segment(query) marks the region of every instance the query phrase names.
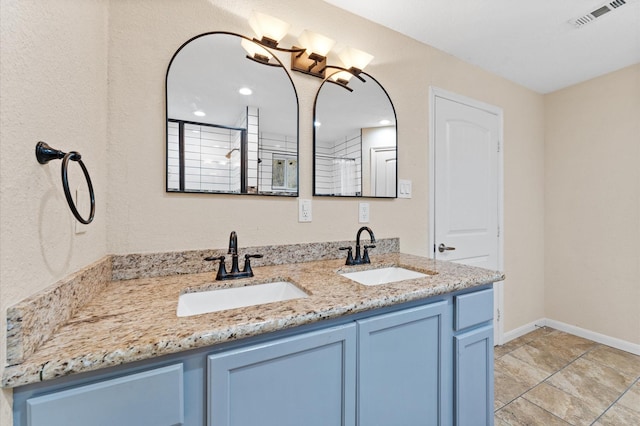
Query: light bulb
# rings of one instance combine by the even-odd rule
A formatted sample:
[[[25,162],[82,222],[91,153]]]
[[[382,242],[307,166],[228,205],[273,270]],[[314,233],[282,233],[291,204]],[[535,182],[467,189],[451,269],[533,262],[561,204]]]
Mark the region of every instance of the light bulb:
[[[249,24],[257,36],[258,39],[265,37],[272,40],[277,44],[287,33],[291,25],[284,21],[266,14],[260,12],[252,11],[249,20]]]
[[[334,45],[335,41],[327,37],[317,33],[312,32],[308,30],[304,30],[302,34],[299,36],[299,40],[302,45],[306,50],[307,54],[310,55],[314,53],[321,56],[326,57],[326,56]]]

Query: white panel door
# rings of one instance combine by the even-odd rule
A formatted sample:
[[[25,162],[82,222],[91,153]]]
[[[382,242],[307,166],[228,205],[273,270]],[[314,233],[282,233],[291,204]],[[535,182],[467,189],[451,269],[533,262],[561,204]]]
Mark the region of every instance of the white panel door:
[[[371,175],[372,195],[379,197],[392,197],[396,196],[396,172],[397,168],[396,149],[395,148],[371,148]]]
[[[498,120],[495,115],[480,109],[436,96],[435,123],[435,255],[437,259],[453,261],[494,270],[498,270],[498,176],[497,171],[498,149]],[[442,252],[441,245],[446,248]]]
[[[490,109],[455,97],[443,97],[436,94],[434,98],[433,137],[433,185],[433,245],[430,250],[435,259],[452,261],[498,271],[502,268],[499,224],[502,216],[501,207],[501,183],[499,142],[501,135],[501,117]],[[501,285],[496,285],[494,311],[495,341],[500,344],[502,327],[500,323],[502,290]]]

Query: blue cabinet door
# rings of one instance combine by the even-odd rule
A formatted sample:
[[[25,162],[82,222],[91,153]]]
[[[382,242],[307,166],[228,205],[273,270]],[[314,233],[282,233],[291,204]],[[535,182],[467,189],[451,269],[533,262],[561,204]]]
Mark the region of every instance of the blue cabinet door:
[[[494,391],[493,386],[493,328],[491,324],[459,335],[454,337],[455,353],[455,424],[459,426],[476,426],[485,425],[492,426],[494,421],[493,408]]]
[[[355,407],[356,331],[355,323],[304,334],[214,355],[208,356],[208,414],[210,426],[300,426],[355,425]]]
[[[358,422],[359,426],[420,425],[431,425],[450,424],[450,407],[445,400],[451,389],[451,375],[445,372],[451,370],[451,305],[445,301],[358,321],[359,352],[358,357]]]
[[[120,377],[31,398],[26,401],[28,426],[110,426],[114,425],[131,426],[167,426],[182,425],[184,420],[183,381],[183,364],[179,363],[174,365]]]

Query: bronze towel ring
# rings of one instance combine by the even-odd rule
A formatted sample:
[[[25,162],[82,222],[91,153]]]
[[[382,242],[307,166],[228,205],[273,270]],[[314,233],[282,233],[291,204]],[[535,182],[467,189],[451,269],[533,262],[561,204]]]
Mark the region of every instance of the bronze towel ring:
[[[93,221],[95,213],[95,200],[94,191],[88,170],[81,159],[81,155],[77,151],[72,151],[65,153],[51,147],[46,143],[41,141],[36,144],[36,149],[35,149],[37,161],[41,164],[45,164],[54,159],[62,159],[61,174],[63,188],[67,202],[73,214],[78,221],[84,224],[88,224]],[[68,175],[67,173],[69,160],[76,161],[81,167],[88,185],[91,207],[89,218],[85,220],[79,213],[74,202],[69,188]]]

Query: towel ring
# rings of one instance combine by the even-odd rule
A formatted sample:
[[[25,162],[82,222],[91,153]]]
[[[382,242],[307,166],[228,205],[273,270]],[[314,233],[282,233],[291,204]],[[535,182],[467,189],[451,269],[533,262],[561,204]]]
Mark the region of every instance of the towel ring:
[[[95,200],[94,191],[88,170],[81,159],[81,155],[77,151],[72,151],[65,153],[59,150],[53,148],[44,142],[40,141],[36,145],[35,151],[37,160],[40,164],[46,164],[50,161],[56,159],[62,159],[61,174],[62,184],[67,202],[75,218],[83,224],[88,224],[93,221],[95,213]],[[90,214],[88,219],[84,219],[78,211],[74,202],[69,188],[68,175],[68,164],[69,160],[76,161],[81,167],[87,183],[89,191],[91,206]]]

